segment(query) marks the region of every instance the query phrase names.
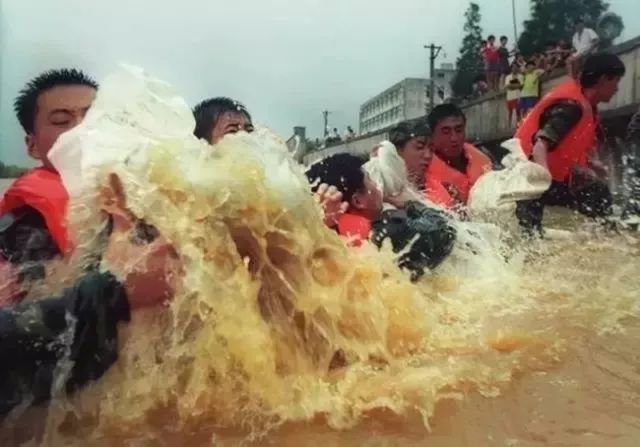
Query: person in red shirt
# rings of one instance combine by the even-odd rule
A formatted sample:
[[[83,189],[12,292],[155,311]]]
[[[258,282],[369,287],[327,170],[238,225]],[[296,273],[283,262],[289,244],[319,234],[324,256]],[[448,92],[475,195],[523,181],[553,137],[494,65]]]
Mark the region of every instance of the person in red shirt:
[[[498,49],[495,45],[495,35],[490,35],[487,40],[482,49],[482,54],[485,65],[485,70],[490,90],[498,91],[500,74],[500,57]]]
[[[347,211],[338,218],[337,231],[352,246],[358,246],[368,239],[379,247],[389,238],[394,252],[404,252],[397,260],[399,267],[410,271],[412,279],[418,279],[426,269],[433,269],[441,263],[452,250],[456,236],[456,232],[447,215],[441,211],[429,208],[416,201],[408,201],[402,209],[383,211],[382,194],[364,169],[365,160],[351,154],[341,153],[326,158],[312,165],[306,173],[313,191],[323,184],[334,185],[348,204]]]
[[[322,185],[330,185],[340,192],[342,200],[348,205],[345,212],[338,216],[336,228],[339,234],[348,239],[352,245],[359,246],[363,241],[368,239],[371,231],[371,222],[379,218],[383,210],[383,202],[382,193],[363,168],[366,161],[353,155],[341,153],[326,158],[312,165],[306,172],[307,177],[312,185],[312,190],[315,194]]]

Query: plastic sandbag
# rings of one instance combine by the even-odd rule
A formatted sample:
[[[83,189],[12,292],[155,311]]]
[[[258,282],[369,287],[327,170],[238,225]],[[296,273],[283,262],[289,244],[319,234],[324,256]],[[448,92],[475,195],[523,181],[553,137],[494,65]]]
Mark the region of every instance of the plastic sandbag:
[[[410,186],[406,166],[404,161],[398,154],[395,146],[390,141],[383,141],[378,146],[377,155],[372,157],[364,166],[364,168],[383,194],[383,199],[387,202],[397,200],[409,200],[422,201],[421,195]]]
[[[180,147],[180,155],[174,160],[176,172],[182,172],[189,183],[210,189],[225,188],[233,190],[238,180],[231,173],[222,171],[213,173],[204,168],[207,164],[193,163],[200,157],[207,157],[216,152],[208,143],[193,136],[195,120],[189,106],[168,83],[151,77],[140,68],[124,65],[102,82],[95,101],[81,124],[60,137],[48,156],[60,174],[71,197],[77,197],[89,192],[87,188],[95,188],[98,183],[94,177],[103,167],[114,168],[118,165],[126,165],[126,172],[131,173],[133,183],[148,167],[148,150],[162,146]],[[264,169],[267,186],[281,198],[287,207],[293,209],[308,196],[306,180],[300,167],[295,164],[288,153],[285,143],[267,129],[259,128],[252,134],[242,133],[224,138],[220,144],[245,158],[256,162]],[[232,144],[226,139],[234,139]]]
[[[105,78],[91,107],[83,121],[80,125],[60,136],[49,154],[49,158],[60,174],[71,197],[80,195],[86,187],[94,184],[91,175],[95,167],[124,162],[131,164],[137,161],[144,163],[145,149],[150,145],[162,140],[189,140],[195,126],[195,121],[189,105],[176,94],[168,83],[150,77],[140,68],[123,65],[117,72]]]
[[[517,201],[534,199],[538,198],[550,187],[551,177],[548,171],[541,166],[528,160],[522,150],[519,140],[515,138],[505,141],[502,146],[510,151],[503,159],[502,163],[505,168],[501,170],[490,171],[480,177],[471,190],[467,206],[469,215],[474,219],[486,219],[492,216],[504,216],[510,213],[513,215]]]

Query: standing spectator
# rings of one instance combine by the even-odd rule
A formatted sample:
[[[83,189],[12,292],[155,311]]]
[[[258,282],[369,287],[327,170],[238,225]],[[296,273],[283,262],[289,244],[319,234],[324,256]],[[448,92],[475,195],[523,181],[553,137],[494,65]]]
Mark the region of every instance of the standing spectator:
[[[546,56],[546,54],[541,52],[535,52],[533,56],[532,55],[532,60],[534,61],[536,68],[541,70],[546,71],[548,67],[548,62]]]
[[[508,37],[504,35],[500,37],[500,46],[497,51],[498,51],[500,76],[499,79],[499,85],[504,85],[505,77],[509,75],[511,71],[509,61],[510,53],[507,47],[508,41]]]
[[[339,142],[343,140],[342,139],[339,133],[337,128],[334,128],[332,134],[332,138],[335,142]]]
[[[514,112],[516,117],[516,124],[521,118],[521,109],[519,103],[520,98],[524,80],[519,67],[515,62],[511,67],[511,73],[506,76],[504,83],[506,94],[506,101],[508,113],[509,125],[512,125]]]
[[[559,40],[557,44],[556,49],[561,56],[563,62],[565,62],[568,57],[570,56],[571,52],[571,46],[567,41],[563,40]]]
[[[485,75],[480,74],[476,76],[473,82],[472,88],[473,94],[472,92],[473,97],[481,96],[488,92],[489,90],[488,84]]]
[[[580,66],[581,62],[585,57],[594,52],[599,42],[599,38],[596,32],[590,28],[586,28],[583,20],[578,20],[576,24],[575,31],[572,41],[574,53],[567,59],[567,67],[569,74],[572,78],[576,79],[580,70]]]
[[[521,73],[525,71],[526,65],[526,61],[524,57],[521,53],[515,53],[514,63],[518,65],[519,68]]]
[[[347,126],[347,132],[346,130],[345,140],[348,141],[349,141],[355,138],[356,136],[356,135],[352,127],[351,126]]]
[[[558,44],[550,41],[546,45],[545,55],[547,59],[547,70],[552,71],[560,67],[563,61],[562,51],[558,48]]]
[[[498,88],[499,73],[500,69],[499,63],[500,61],[498,51],[495,45],[495,36],[490,34],[482,50],[483,58],[485,62],[485,67],[487,82],[490,90],[497,90]]]
[[[482,40],[481,42],[479,51],[483,62],[484,74],[484,80],[488,79],[489,63],[487,59],[487,55],[486,50],[487,46],[487,42],[486,40]],[[476,82],[478,78],[478,77],[474,80],[474,86]],[[475,90],[474,88],[474,92],[475,94]]]
[[[522,88],[519,101],[521,116],[525,117],[530,110],[534,107],[537,102],[540,95],[540,78],[544,72],[544,70],[537,69],[534,61],[529,61],[526,65],[525,72],[523,76]]]

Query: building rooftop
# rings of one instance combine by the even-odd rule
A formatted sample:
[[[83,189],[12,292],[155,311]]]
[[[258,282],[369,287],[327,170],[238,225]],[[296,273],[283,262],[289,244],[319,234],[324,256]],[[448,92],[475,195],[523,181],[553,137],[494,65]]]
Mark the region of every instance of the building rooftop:
[[[375,95],[363,103],[360,107],[361,110],[372,103],[381,96],[394,90],[401,86],[403,84],[410,82],[422,82],[426,83],[428,79],[424,78],[404,78],[404,79],[396,83],[379,93]]]

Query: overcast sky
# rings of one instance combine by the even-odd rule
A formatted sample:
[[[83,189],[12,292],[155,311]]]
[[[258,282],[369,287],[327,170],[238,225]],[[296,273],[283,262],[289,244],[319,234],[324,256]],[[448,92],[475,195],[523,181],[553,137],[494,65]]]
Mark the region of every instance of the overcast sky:
[[[27,80],[45,69],[64,67],[82,68],[100,79],[121,61],[140,65],[151,73],[172,83],[191,105],[206,97],[225,95],[240,100],[248,106],[256,122],[268,125],[284,137],[290,136],[294,125],[305,125],[311,138],[322,133],[322,109],[331,110],[330,125],[344,129],[348,124],[357,129],[359,104],[403,78],[426,76],[428,61],[424,44],[434,42],[445,47],[439,62],[455,62],[462,37],[463,14],[468,0],[113,0],[0,0],[0,161],[25,165],[27,161],[22,141],[22,133],[11,109],[12,100]],[[511,0],[477,0],[481,6],[483,34],[506,34],[513,40]],[[624,16],[626,28],[622,38],[627,39],[640,34],[640,0],[610,0],[612,11]],[[519,30],[528,15],[529,0],[516,0]]]

